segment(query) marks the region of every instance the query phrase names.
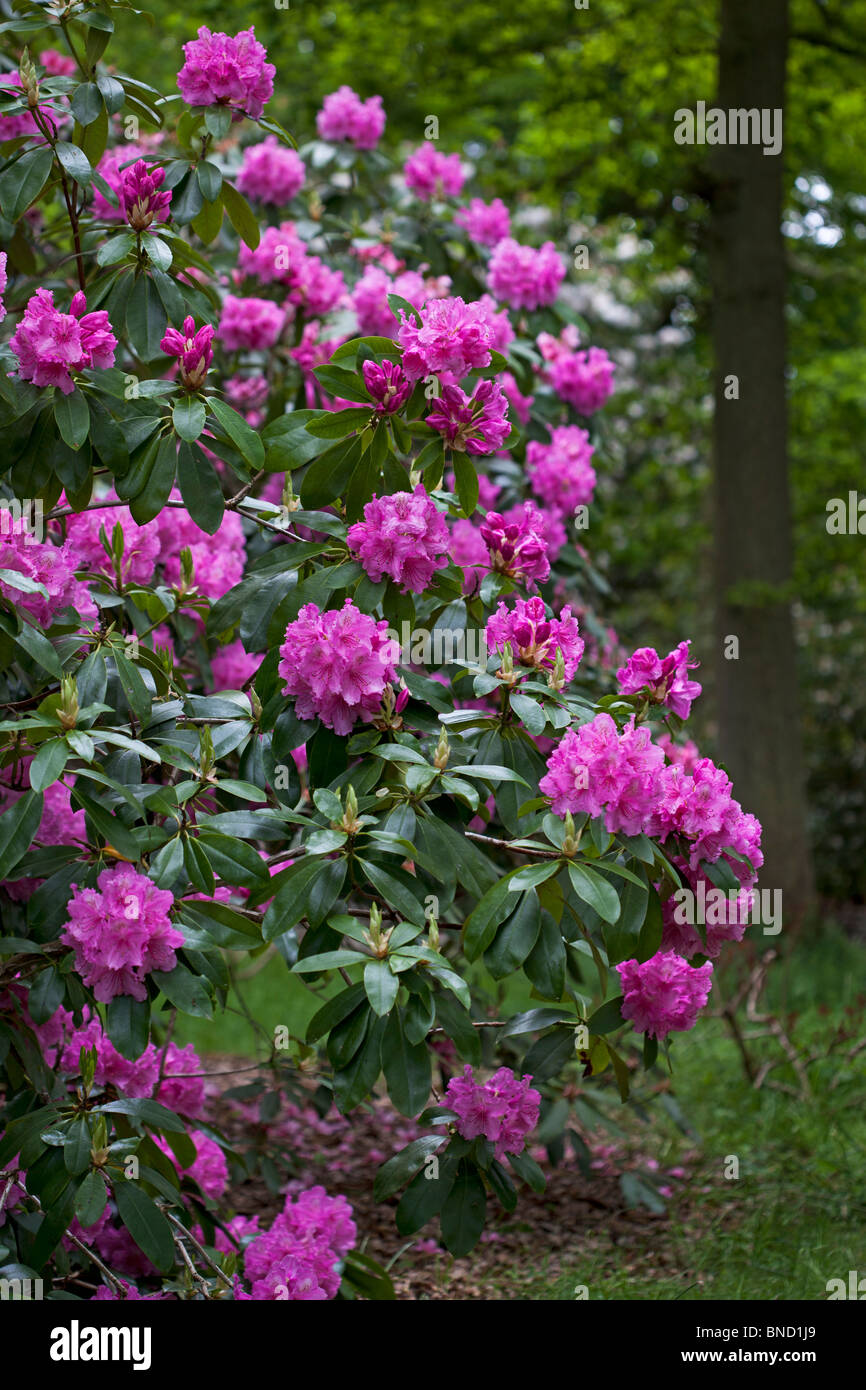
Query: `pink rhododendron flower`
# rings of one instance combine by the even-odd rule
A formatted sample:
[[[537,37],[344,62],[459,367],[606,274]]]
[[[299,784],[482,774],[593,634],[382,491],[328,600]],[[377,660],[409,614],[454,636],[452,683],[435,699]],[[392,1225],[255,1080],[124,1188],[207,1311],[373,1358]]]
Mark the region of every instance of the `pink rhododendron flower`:
[[[242,165],[236,180],[237,189],[251,200],[280,207],[290,202],[303,187],[306,172],[304,162],[295,150],[280,143],[276,136],[268,135],[264,141],[247,147],[244,151]]]
[[[260,653],[251,654],[246,652],[239,639],[217,650],[211,658],[211,665],[215,690],[242,689],[247,680],[257,672],[263,658]]]
[[[688,661],[690,641],[682,642],[663,659],[653,648],[639,648],[629,657],[628,662],[616,672],[622,694],[646,693],[647,698],[670,709],[680,718],[688,718],[692,702],[701,694],[702,686],[688,678],[687,672],[700,663]]]
[[[154,221],[163,221],[167,218],[172,197],[171,190],[161,190],[166,170],[157,166],[150,168],[143,160],[139,160],[124,171],[121,183],[121,194],[122,206],[127,222],[137,233],[148,229]]]
[[[112,1085],[129,1098],[151,1098],[157,1080],[159,1069],[159,1055],[154,1045],[149,1043],[138,1058],[131,1060],[123,1057],[104,1033],[101,1020],[85,1011],[86,1020],[82,1028],[75,1028],[72,1015],[63,1010],[58,1010],[58,1014],[64,1014],[64,1034],[56,1055],[56,1064],[60,1071],[71,1076],[80,1076],[80,1056],[82,1048],[96,1051],[95,1084],[99,1086]],[[45,1047],[44,1030],[39,1030],[37,1034]]]
[[[0,116],[0,143],[23,136],[38,136],[44,140],[32,113],[29,109],[23,109],[19,112]],[[21,99],[26,106],[26,97],[21,86],[20,74],[16,71],[0,73],[0,94],[4,101],[14,97]],[[54,114],[49,105],[41,103],[39,109],[42,115],[51,118]]]
[[[409,156],[403,170],[406,185],[420,200],[429,201],[434,197],[459,196],[466,178],[458,154],[446,155],[439,152],[432,142],[427,141]]]
[[[565,264],[552,242],[548,241],[538,250],[521,244],[509,237],[499,242],[492,252],[488,266],[488,286],[495,298],[517,309],[535,309],[553,303],[565,275]]]
[[[153,1097],[169,1109],[191,1118],[198,1118],[203,1112],[205,1101],[205,1086],[202,1060],[191,1044],[181,1047],[170,1041],[165,1048],[155,1049],[162,1069],[162,1077],[153,1093]],[[164,1066],[162,1061],[164,1052]]]
[[[52,845],[85,844],[86,840],[85,812],[72,810],[69,789],[61,782],[55,782],[45,789],[43,796],[43,812],[35,839],[37,843],[44,846]],[[26,878],[4,881],[2,885],[10,897],[17,901],[27,901],[43,880]],[[24,793],[25,787],[0,783],[0,811],[5,811]],[[3,775],[11,781],[26,775],[25,768],[31,764],[29,757],[3,770]]]
[[[400,409],[412,393],[413,384],[406,376],[401,366],[386,360],[379,364],[366,359],[362,365],[362,374],[365,386],[376,403],[376,414],[394,414]]]
[[[279,283],[289,287],[298,281],[299,269],[307,254],[306,245],[299,236],[292,221],[283,221],[276,227],[268,227],[263,230],[259,243],[254,249],[242,242],[239,248],[238,265],[242,275],[254,277],[263,284]]]
[[[697,745],[691,740],[687,740],[682,744],[675,744],[670,734],[665,732],[657,736],[656,742],[663,748],[668,762],[679,765],[687,772],[692,773],[700,755]]]
[[[533,502],[525,502],[522,507],[515,508],[513,517],[509,519],[496,512],[489,512],[480,528],[481,535],[487,545],[493,570],[504,573],[517,580],[529,583],[543,582],[549,577],[550,567],[541,514]]]
[[[167,583],[179,587],[182,579],[181,551],[187,547],[191,552],[194,585],[212,600],[216,600],[241,581],[244,570],[246,553],[242,522],[237,512],[226,511],[216,533],[210,536],[195,523],[184,508],[166,507],[157,519],[161,544],[160,559]],[[171,498],[179,500],[179,493],[173,488]]]
[[[622,1014],[632,1022],[636,1031],[661,1039],[675,1031],[688,1031],[694,1027],[700,1010],[705,1006],[711,989],[713,967],[710,961],[695,969],[675,953],[661,951],[643,963],[633,959],[616,965],[623,988]]]
[[[266,61],[266,49],[256,40],[253,26],[232,36],[200,26],[197,39],[186,42],[183,49],[185,61],[177,77],[178,88],[185,102],[191,106],[229,105],[255,119],[261,116],[265,105],[273,95],[275,67]]]
[[[631,721],[620,734],[610,714],[602,713],[577,729],[568,729],[548,761],[548,771],[539,784],[540,793],[552,797],[552,811],[558,815],[585,812],[594,818],[604,813],[606,827],[612,833],[638,834],[645,828],[658,803],[664,757],[662,750],[652,744],[648,728],[634,727]]]
[[[339,1264],[355,1243],[357,1231],[349,1204],[343,1196],[329,1197],[320,1185],[301,1193],[295,1202],[288,1196],[283,1211],[278,1214],[268,1231],[260,1234],[246,1248],[244,1254],[244,1274],[252,1282],[251,1298],[259,1300],[293,1300],[318,1301],[335,1297],[340,1285]]]
[[[591,464],[594,448],[590,443],[588,432],[577,426],[565,425],[553,429],[549,445],[530,439],[526,450],[527,467],[533,491],[545,506],[561,517],[574,513],[577,506],[591,503],[597,478]]]
[[[663,769],[656,808],[646,827],[646,833],[665,839],[670,835],[678,835],[690,841],[690,867],[696,870],[701,860],[714,863],[728,847],[750,861],[752,868],[738,860],[729,860],[731,869],[741,882],[749,884],[754,881],[754,871],[764,863],[761,848],[761,825],[753,815],[745,813],[731,794],[732,784],[727,774],[709,759],[701,758],[695,764],[691,776],[679,765],[668,765]]]
[[[498,305],[491,295],[486,293],[481,295],[475,303],[476,308],[486,321],[490,330],[490,346],[494,350],[503,354],[515,337],[515,333],[508,316],[508,311]]]
[[[473,455],[486,455],[499,451],[511,433],[511,425],[507,418],[507,400],[496,381],[491,379],[479,380],[473,396],[467,396],[458,386],[445,385],[425,421],[442,434],[453,449]]]
[[[122,1279],[118,1281],[120,1285],[120,1292],[116,1291],[104,1284],[100,1285],[89,1301],[156,1301],[175,1300],[175,1294],[159,1292],[142,1294],[128,1281]]]
[[[112,1271],[138,1278],[152,1276],[156,1271],[150,1260],[142,1252],[124,1226],[109,1223],[94,1236],[93,1242],[99,1254]]]
[[[471,593],[476,589],[484,575],[490,571],[491,565],[489,551],[479,528],[469,519],[458,519],[451,525],[451,535],[450,556],[454,563],[465,570],[464,592]]]
[[[388,294],[395,294],[417,307],[421,306],[427,297],[427,290],[422,276],[414,271],[408,271],[392,279],[380,265],[368,265],[351,292],[351,304],[357,316],[359,332],[363,335],[394,337],[397,333],[398,323],[388,303]]]
[[[683,890],[676,891],[662,903],[663,921],[662,950],[675,952],[686,960],[699,954],[715,959],[727,942],[738,942],[743,939],[753,906],[753,889],[746,886],[729,894],[716,887],[702,870],[693,871],[676,855],[673,860],[687,891],[694,896],[689,900],[683,898]],[[703,922],[705,935],[703,940],[696,927],[695,922]]]
[[[183,935],[172,924],[168,914],[173,904],[173,894],[160,889],[146,876],[137,872],[131,865],[123,863],[102,872],[98,878],[98,889],[72,886],[72,896],[68,908],[69,919],[60,939],[75,950],[75,968],[100,1002],[106,1002],[118,994],[128,994],[141,1001],[148,995],[143,981],[150,971],[171,971],[176,965],[175,949],[183,944]]]
[[[213,359],[212,343],[216,330],[210,325],[204,325],[196,331],[194,319],[189,315],[183,322],[183,333],[169,325],[160,344],[161,351],[176,356],[180,364],[180,378],[182,387],[189,392],[197,392],[203,386]]]
[[[140,525],[134,521],[127,506],[98,508],[70,516],[67,525],[67,543],[76,567],[114,577],[115,571],[112,558],[107,554],[99,533],[104,530],[108,543],[112,547],[114,528],[119,525],[123,534],[123,557],[121,563],[121,576],[124,583],[147,584],[151,581],[161,545],[159,526],[155,521]]]
[[[221,1197],[228,1185],[229,1175],[227,1160],[220,1146],[208,1136],[197,1130],[191,1130],[189,1136],[195,1146],[196,1158],[188,1168],[181,1168],[167,1142],[160,1137],[154,1140],[171,1160],[182,1177],[189,1177],[197,1183],[205,1195],[215,1200]]]
[[[126,214],[123,192],[125,173],[148,153],[143,146],[134,142],[125,142],[103,153],[96,170],[117,197],[117,205],[111,203],[95,183],[92,188],[93,201],[91,207],[91,211],[94,218],[116,222],[125,220]]]
[[[500,384],[517,419],[521,424],[526,425],[529,421],[531,408],[535,399],[533,395],[526,396],[522,394],[515,378],[510,372],[503,372],[499,378]]]
[[[472,1066],[466,1063],[462,1077],[451,1077],[445,1092],[444,1104],[456,1113],[458,1134],[469,1140],[482,1136],[495,1144],[495,1158],[501,1161],[509,1154],[520,1154],[524,1149],[527,1136],[537,1125],[541,1098],[539,1092],[530,1086],[531,1076],[526,1074],[519,1080],[510,1068],[502,1067],[484,1082],[475,1081]]]
[[[309,253],[306,245],[298,235],[293,222],[282,222],[280,226],[267,228],[255,250],[241,244],[238,263],[241,274],[253,276],[263,284],[276,283],[285,286],[289,304],[303,308],[309,316],[325,315],[340,304],[346,293],[346,286],[341,272],[333,270],[316,256]]]
[[[405,261],[396,256],[390,244],[384,241],[371,244],[354,244],[351,249],[353,254],[365,265],[371,262],[377,262],[383,270],[392,275],[396,274],[405,269]]]
[[[8,257],[6,252],[0,252],[0,322],[6,315],[6,309],[2,297],[6,290],[8,281],[7,268],[7,261]]]
[[[514,607],[510,610],[504,602],[500,602],[495,613],[488,620],[486,628],[487,649],[503,652],[506,644],[510,642],[514,660],[524,665],[550,670],[554,667],[557,650],[561,652],[564,664],[566,681],[571,680],[583,656],[584,642],[579,633],[579,626],[569,607],[562,608],[559,618],[547,618],[544,601],[537,596],[526,600],[518,598]]]
[[[338,90],[325,96],[322,107],[316,118],[317,130],[323,140],[334,142],[348,141],[360,150],[374,149],[384,130],[386,121],[382,96],[376,95],[364,100],[347,85],[342,85]]]
[[[419,482],[413,493],[401,492],[373,499],[364,507],[364,519],[348,527],[347,544],[360,560],[368,576],[376,583],[386,574],[406,591],[421,593],[428,587],[435,571],[446,566],[449,534],[445,519]]]
[[[55,308],[52,291],[39,288],[30,299],[9,345],[19,358],[19,377],[38,386],[56,386],[67,396],[76,388],[71,374],[90,368],[106,369],[113,366],[117,340],[112,332],[107,312],[102,310],[86,313],[86,296],[80,291],[73,296],[69,314],[64,314]]]
[[[549,377],[556,392],[582,415],[587,416],[593,414],[604,405],[613,391],[613,379],[615,365],[604,350],[592,347],[586,351],[558,356],[550,365]]]
[[[533,523],[545,547],[549,564],[555,563],[568,540],[566,529],[560,517],[552,511],[540,511],[533,502],[525,504],[517,504],[504,513],[504,521],[508,524],[524,525],[527,505],[533,507]]]
[[[342,609],[323,612],[312,602],[301,608],[298,618],[287,627],[285,640],[280,649],[279,674],[287,681],[282,693],[294,697],[297,715],[303,719],[319,717],[325,725],[340,734],[348,734],[358,718],[369,723],[379,712],[385,686],[396,679],[396,663],[399,659],[399,645],[386,637],[388,624],[384,618],[378,622],[363,613],[347,598]]]
[[[433,374],[451,372],[458,381],[473,369],[489,366],[491,359],[491,332],[485,311],[475,303],[467,303],[460,297],[431,300],[420,312],[420,319],[400,311],[401,325],[396,339],[403,349],[403,368],[407,376],[414,380]]]
[[[508,209],[501,199],[496,198],[488,205],[478,198],[472,198],[468,206],[458,210],[454,219],[457,224],[465,229],[471,240],[481,245],[492,247],[510,234],[510,215]]]
[[[267,380],[262,374],[254,374],[247,376],[237,376],[230,378],[223,383],[226,398],[233,407],[242,412],[259,409],[266,404],[271,389]]]
[[[252,297],[241,298],[230,294],[225,297],[217,335],[225,348],[230,351],[241,349],[263,351],[273,346],[279,338],[285,323],[285,313],[279,306],[270,301]]]
[[[46,49],[39,52],[39,63],[44,66],[49,76],[68,76],[75,74],[77,66],[75,59],[70,56],[62,54],[57,49]]]
[[[551,363],[565,357],[571,356],[579,345],[580,339],[579,331],[574,324],[566,324],[557,338],[546,332],[539,333],[536,340],[537,345],[545,362]]]
[[[57,613],[68,607],[74,608],[81,617],[96,617],[97,610],[85,584],[75,578],[74,571],[78,562],[72,546],[68,542],[58,547],[49,541],[38,541],[21,520],[10,518],[10,513],[0,511],[0,569],[18,573],[26,580],[43,586],[45,593],[25,591],[10,580],[0,578],[0,594],[16,606],[30,613],[43,628],[49,628]]]

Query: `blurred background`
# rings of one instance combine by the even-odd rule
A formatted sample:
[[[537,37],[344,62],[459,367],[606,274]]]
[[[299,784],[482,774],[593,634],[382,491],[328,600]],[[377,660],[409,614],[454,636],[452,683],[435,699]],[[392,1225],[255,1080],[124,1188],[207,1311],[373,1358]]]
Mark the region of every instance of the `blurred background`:
[[[365,97],[380,92],[389,118],[384,141],[394,150],[421,142],[429,116],[439,121],[439,148],[472,162],[482,197],[501,196],[524,219],[525,237],[552,236],[562,251],[585,246],[587,266],[570,272],[573,299],[620,365],[618,392],[605,415],[597,497],[588,544],[612,585],[608,616],[626,645],[665,648],[690,635],[706,693],[693,714],[694,737],[729,768],[742,803],[764,820],[767,867],[761,882],[785,890],[786,921],[795,922],[815,891],[856,923],[866,887],[866,537],[827,532],[828,502],[866,485],[863,463],[866,276],[866,0],[695,0],[686,8],[676,1],[522,0],[518,7],[482,0],[445,10],[433,0],[291,0],[291,6],[198,0],[194,22],[235,30],[252,24],[278,70],[273,112],[301,143],[312,138],[321,97],[345,81]],[[698,103],[785,109],[782,155],[674,142],[674,112]],[[193,36],[193,20],[169,0],[154,0],[150,81],[173,92],[183,42]],[[739,376],[739,400],[716,418],[736,421],[733,432],[713,428],[713,395],[730,372]],[[723,653],[728,633],[740,639],[737,664]]]

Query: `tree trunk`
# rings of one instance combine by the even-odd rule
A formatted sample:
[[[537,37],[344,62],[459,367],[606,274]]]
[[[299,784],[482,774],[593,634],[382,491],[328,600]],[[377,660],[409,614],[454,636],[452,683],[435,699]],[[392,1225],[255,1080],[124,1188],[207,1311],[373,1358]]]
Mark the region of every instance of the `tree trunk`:
[[[713,148],[714,191],[710,233],[713,344],[715,361],[714,468],[714,581],[716,636],[715,669],[720,754],[734,781],[737,798],[763,822],[764,887],[781,889],[785,926],[795,926],[810,901],[812,890],[791,602],[792,538],[788,474],[785,363],[785,268],[781,223],[784,153],[764,155],[762,143],[730,143]],[[788,37],[788,0],[722,0],[717,106],[726,112],[735,109],[783,110]]]

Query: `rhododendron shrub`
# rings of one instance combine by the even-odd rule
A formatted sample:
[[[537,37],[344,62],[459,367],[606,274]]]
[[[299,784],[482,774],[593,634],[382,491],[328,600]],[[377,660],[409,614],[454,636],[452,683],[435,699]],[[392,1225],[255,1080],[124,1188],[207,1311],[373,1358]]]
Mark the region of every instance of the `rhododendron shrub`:
[[[387,1097],[416,1136],[385,1160],[373,1185],[406,1237],[433,1223],[449,1252],[466,1255],[480,1239],[487,1212],[545,1184],[532,1134],[541,1120],[550,1157],[581,1127],[574,1097],[612,1080],[624,1099],[699,1020],[719,955],[742,938],[760,859],[760,826],[735,800],[727,775],[679,733],[700,690],[687,637],[666,657],[647,645],[629,656],[592,600],[604,587],[584,520],[605,498],[605,452],[595,418],[614,389],[614,364],[568,306],[565,249],[531,241],[461,153],[391,131],[377,93],[324,92],[317,128],[292,139],[272,112],[291,113],[291,74],[278,73],[254,33],[190,32],[170,95],[129,74],[111,47],[104,7],[2,27],[8,74],[0,114],[0,289],[3,293],[0,500],[0,1259],[52,1279],[65,1296],[316,1300],[392,1294],[389,1277],[356,1248],[365,1234],[341,1193],[295,1183],[271,1224],[232,1213],[231,1188],[257,1170],[284,1196],[292,1158],[276,1141],[232,1149],[216,1122],[206,1063],[182,1037],[184,1018],[213,1019],[224,1009],[241,959],[269,955],[294,978],[282,1029],[262,1047],[261,1128],[286,1112],[352,1115],[372,1096]],[[704,901],[708,883],[726,890],[731,906],[706,924],[678,910],[684,889]],[[482,981],[493,978],[521,1003],[510,1014]]]

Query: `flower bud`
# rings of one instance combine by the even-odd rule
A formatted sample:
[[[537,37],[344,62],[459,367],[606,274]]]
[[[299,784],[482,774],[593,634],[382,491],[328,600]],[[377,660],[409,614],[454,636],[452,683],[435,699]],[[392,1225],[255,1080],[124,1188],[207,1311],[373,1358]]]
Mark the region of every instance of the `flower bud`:
[[[60,693],[61,699],[57,712],[60,723],[63,729],[68,731],[76,727],[79,711],[79,704],[77,692],[77,683],[74,677],[67,676],[62,679]]]
[[[550,689],[557,691],[563,689],[566,683],[566,676],[564,659],[561,648],[557,647],[553,669],[548,674],[548,685]]]
[[[450,755],[450,746],[447,734],[447,730],[443,727],[439,737],[434,758],[434,765],[439,771],[443,771],[447,767]]]

